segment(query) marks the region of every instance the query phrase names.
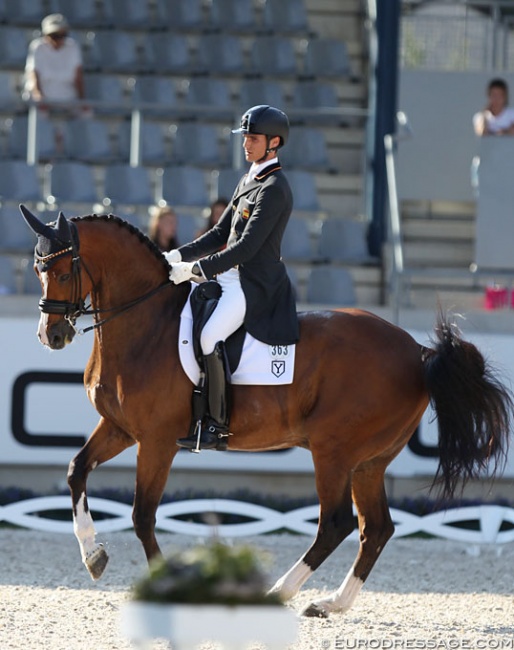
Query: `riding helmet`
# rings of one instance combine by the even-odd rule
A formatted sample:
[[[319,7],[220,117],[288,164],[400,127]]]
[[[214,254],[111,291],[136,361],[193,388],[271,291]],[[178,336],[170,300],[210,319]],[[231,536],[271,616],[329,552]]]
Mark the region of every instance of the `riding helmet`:
[[[249,109],[243,114],[240,124],[240,128],[232,130],[233,133],[252,134],[259,134],[268,136],[269,138],[278,136],[280,139],[280,147],[284,146],[287,141],[289,133],[289,121],[287,115],[279,109],[266,105],[258,105]]]

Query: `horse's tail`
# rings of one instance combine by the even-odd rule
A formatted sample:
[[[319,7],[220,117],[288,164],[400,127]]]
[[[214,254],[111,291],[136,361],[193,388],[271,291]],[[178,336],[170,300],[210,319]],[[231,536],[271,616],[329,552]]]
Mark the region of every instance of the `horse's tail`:
[[[511,420],[513,411],[513,400],[511,391],[501,383],[478,349],[472,344],[463,340],[457,327],[441,314],[435,327],[436,338],[431,349],[425,349],[424,360],[424,372],[427,389],[438,420],[439,438],[439,465],[434,482],[441,485],[442,497],[452,498],[460,479],[463,487],[468,480],[479,477],[482,472],[489,470],[493,476],[504,463],[507,455]]]

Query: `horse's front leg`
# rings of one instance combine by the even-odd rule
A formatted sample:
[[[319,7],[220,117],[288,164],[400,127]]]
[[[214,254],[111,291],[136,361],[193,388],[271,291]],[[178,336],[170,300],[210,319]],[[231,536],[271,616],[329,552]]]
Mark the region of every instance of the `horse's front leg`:
[[[139,445],[138,451],[136,487],[133,511],[133,521],[135,532],[142,544],[148,561],[161,553],[155,535],[156,512],[164,491],[172,462],[178,450],[174,440],[164,439],[157,436],[151,439],[144,439]]]
[[[102,544],[96,543],[95,538],[96,534],[93,521],[88,504],[86,488],[87,478],[90,472],[100,464],[105,462],[114,457],[135,443],[134,439],[112,423],[102,418],[87,442],[70,463],[68,473],[68,484],[71,491],[73,514],[74,531],[80,546],[82,559],[92,578],[96,580],[102,575],[108,560],[108,556]]]

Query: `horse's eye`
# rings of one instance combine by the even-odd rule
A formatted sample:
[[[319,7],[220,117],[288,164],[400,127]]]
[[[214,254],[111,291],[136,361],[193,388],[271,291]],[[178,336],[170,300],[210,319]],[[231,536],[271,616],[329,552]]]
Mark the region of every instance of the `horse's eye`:
[[[70,274],[64,274],[59,277],[59,281],[60,283],[64,283],[68,281],[70,278]]]

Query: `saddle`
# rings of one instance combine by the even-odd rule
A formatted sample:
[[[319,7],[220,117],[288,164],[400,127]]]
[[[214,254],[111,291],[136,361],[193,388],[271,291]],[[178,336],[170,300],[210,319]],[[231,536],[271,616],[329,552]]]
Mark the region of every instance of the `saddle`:
[[[195,357],[199,366],[203,371],[203,355],[200,343],[200,338],[202,330],[216,308],[221,296],[221,286],[215,281],[210,280],[200,284],[191,292],[190,301],[193,321],[192,330],[192,342]],[[225,342],[225,351],[229,369],[232,374],[240,363],[246,331],[243,325],[229,336]]]

